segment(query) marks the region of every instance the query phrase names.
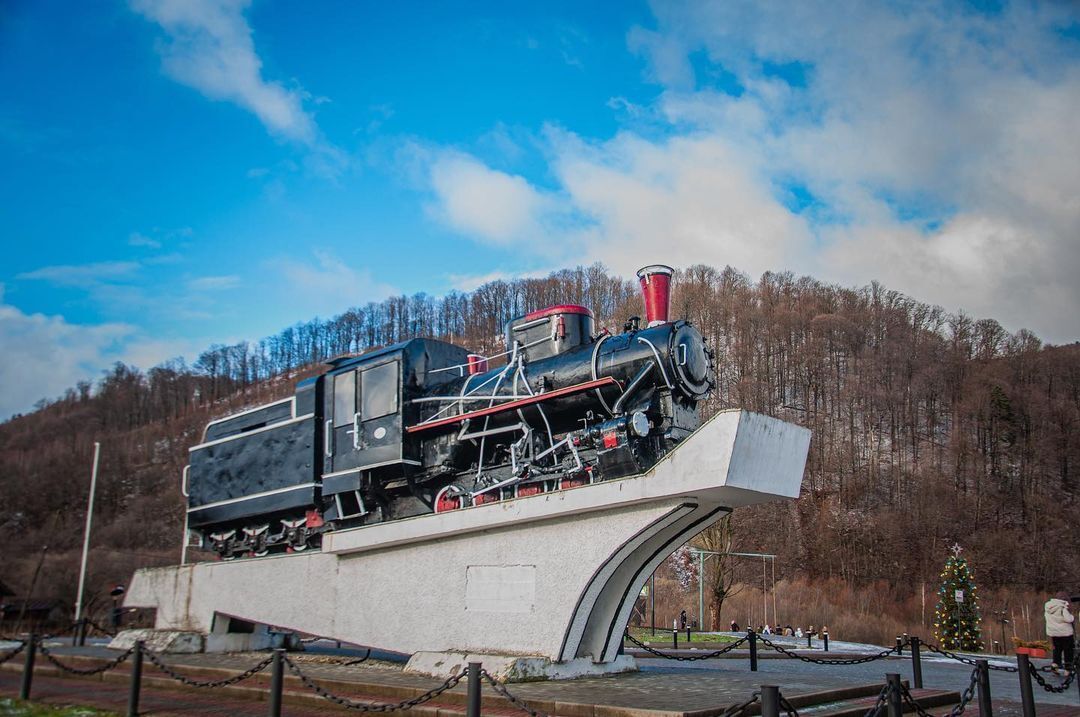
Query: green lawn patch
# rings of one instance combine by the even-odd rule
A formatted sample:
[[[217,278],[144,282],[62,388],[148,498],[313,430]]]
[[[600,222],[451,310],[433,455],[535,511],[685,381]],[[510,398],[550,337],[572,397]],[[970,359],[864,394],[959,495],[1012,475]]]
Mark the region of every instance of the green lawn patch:
[[[0,698],[0,717],[115,717],[116,713],[108,712],[86,707],[69,706],[65,707],[56,707],[21,701],[9,698]]]

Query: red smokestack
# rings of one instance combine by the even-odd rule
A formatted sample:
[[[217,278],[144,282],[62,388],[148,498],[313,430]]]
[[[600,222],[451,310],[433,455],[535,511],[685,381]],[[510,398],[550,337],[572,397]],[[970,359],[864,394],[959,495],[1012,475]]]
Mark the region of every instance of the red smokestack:
[[[669,322],[670,293],[670,284],[672,275],[674,271],[671,267],[664,265],[651,265],[638,270],[637,275],[640,281],[643,293],[646,312],[647,326],[651,327]]]

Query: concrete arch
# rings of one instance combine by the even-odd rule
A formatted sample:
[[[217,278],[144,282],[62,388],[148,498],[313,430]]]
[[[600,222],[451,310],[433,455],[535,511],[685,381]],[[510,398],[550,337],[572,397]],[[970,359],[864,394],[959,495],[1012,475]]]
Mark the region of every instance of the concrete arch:
[[[589,657],[596,662],[612,662],[617,654],[623,633],[636,599],[649,576],[676,548],[730,512],[730,508],[714,505],[705,506],[688,502],[679,505],[638,532],[614,551],[595,572],[579,598],[565,635],[559,660]]]

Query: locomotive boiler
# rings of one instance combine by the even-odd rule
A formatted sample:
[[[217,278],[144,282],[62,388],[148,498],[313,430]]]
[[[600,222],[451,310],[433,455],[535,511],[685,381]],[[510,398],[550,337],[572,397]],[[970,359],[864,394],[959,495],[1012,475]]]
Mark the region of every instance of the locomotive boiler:
[[[646,320],[631,316],[619,334],[597,331],[589,308],[567,304],[546,307],[510,321],[506,326],[506,352],[486,358],[444,341],[419,338],[365,353],[332,359],[322,374],[298,383],[292,397],[209,422],[200,443],[192,447],[183,480],[189,532],[226,559],[316,547],[326,531],[420,515],[457,510],[559,490],[566,490],[646,471],[701,424],[698,406],[714,385],[713,357],[700,332],[686,321],[668,321],[671,267],[654,264],[637,272],[645,295]]]

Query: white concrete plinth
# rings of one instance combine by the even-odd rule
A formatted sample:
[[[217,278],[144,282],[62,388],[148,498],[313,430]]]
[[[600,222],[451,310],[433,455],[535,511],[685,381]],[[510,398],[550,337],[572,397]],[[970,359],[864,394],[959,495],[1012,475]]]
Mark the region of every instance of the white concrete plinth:
[[[470,654],[457,652],[417,652],[412,655],[404,669],[406,673],[422,674],[442,679],[446,679],[465,670],[469,662],[478,662],[494,677],[503,682],[519,682],[556,679],[574,679],[587,676],[596,676],[636,671],[638,667],[634,656],[620,655],[610,662],[596,662],[589,658],[577,658],[562,662],[555,662],[545,657],[523,657],[519,656]]]
[[[226,616],[408,654],[423,652],[525,656],[563,664],[579,659],[612,664],[635,600],[650,573],[677,547],[735,507],[798,496],[810,437],[808,430],[771,418],[738,410],[719,413],[645,474],[535,496],[340,531],[325,536],[322,551],[137,571],[124,600],[127,606],[157,608],[156,627],[219,633]]]
[[[108,644],[109,649],[126,650],[133,648],[137,641],[142,641],[148,649],[157,653],[190,654],[204,652],[204,636],[198,632],[162,629],[127,629],[119,632]]]

